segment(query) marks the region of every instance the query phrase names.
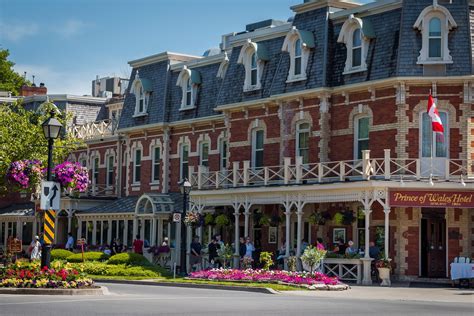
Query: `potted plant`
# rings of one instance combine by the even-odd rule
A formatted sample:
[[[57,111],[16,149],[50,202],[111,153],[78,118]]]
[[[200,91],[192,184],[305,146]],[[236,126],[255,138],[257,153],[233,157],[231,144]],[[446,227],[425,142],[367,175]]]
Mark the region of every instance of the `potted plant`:
[[[207,213],[204,217],[204,221],[205,225],[209,226],[213,226],[215,223],[215,219],[213,214],[211,213]]]
[[[215,225],[218,227],[224,227],[228,225],[229,225],[230,221],[227,215],[223,214],[221,214],[215,217]]]
[[[378,269],[379,276],[382,281],[380,285],[383,286],[391,286],[390,274],[391,270],[391,259],[379,259],[381,260],[377,260],[375,264],[377,269]]]
[[[270,268],[274,263],[272,259],[272,253],[268,252],[261,252],[260,255],[260,261],[263,265],[263,270],[264,270],[268,271]]]
[[[321,260],[325,257],[326,253],[326,250],[320,250],[313,246],[309,245],[305,250],[303,254],[300,258],[302,260],[303,266],[304,269],[312,274],[314,270],[315,270],[319,267]]]
[[[294,272],[295,272],[297,268],[297,257],[295,256],[290,256],[287,258],[287,262],[288,270]]]
[[[337,225],[342,225],[343,223],[344,216],[343,215],[341,212],[338,212],[334,215],[333,220],[334,224]]]
[[[345,225],[351,225],[355,220],[356,219],[353,212],[351,210],[347,210],[342,212],[343,217],[342,222]]]
[[[271,218],[267,215],[265,215],[265,214],[261,216],[258,223],[262,226],[269,226],[271,222]]]
[[[218,255],[220,259],[222,259],[224,269],[228,267],[227,263],[232,259],[233,255],[233,251],[232,247],[228,244],[227,244],[218,249]]]

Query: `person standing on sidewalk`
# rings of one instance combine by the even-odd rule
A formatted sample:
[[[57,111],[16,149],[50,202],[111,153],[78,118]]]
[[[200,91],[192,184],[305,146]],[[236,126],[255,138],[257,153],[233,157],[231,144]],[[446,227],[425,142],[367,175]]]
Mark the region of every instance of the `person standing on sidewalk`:
[[[71,232],[68,233],[68,237],[65,247],[65,249],[70,251],[72,252],[74,248],[74,239]]]

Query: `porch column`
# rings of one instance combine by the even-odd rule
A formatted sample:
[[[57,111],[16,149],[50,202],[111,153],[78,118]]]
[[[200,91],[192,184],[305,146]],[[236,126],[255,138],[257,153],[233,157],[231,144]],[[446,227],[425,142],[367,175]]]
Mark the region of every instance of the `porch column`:
[[[105,221],[101,220],[100,223],[101,221],[101,228],[100,241],[100,245],[103,245],[104,243],[104,232],[105,228],[104,230],[105,224],[104,226]]]
[[[77,235],[77,239],[82,238],[82,220],[78,219],[78,226]]]
[[[146,222],[146,218],[139,218],[140,224],[141,224],[140,233],[140,239],[144,241],[145,239],[145,230]]]
[[[97,233],[97,220],[93,220],[93,224],[92,239],[92,245],[97,245],[97,237],[96,239]]]
[[[239,225],[240,215],[239,210],[238,208],[234,208],[235,224],[235,237],[234,241],[235,245],[234,262],[234,268],[239,268],[239,261],[240,257],[239,248],[240,244],[239,243]]]
[[[72,209],[69,213],[68,211],[68,226],[67,231],[68,229],[68,233],[71,232],[72,228]]]
[[[298,259],[297,261],[298,263],[298,269],[301,270],[302,268],[302,266],[299,258],[301,255],[301,250],[302,230],[302,218],[303,214],[302,207],[298,206],[297,213],[297,246],[296,255]]]
[[[389,254],[389,220],[390,208],[386,208],[384,209],[385,219],[385,223],[384,221],[385,226],[384,233],[384,249],[385,259],[387,259],[390,257]]]
[[[153,217],[152,220],[152,233],[150,244],[150,246],[155,246],[156,244],[157,236],[157,222],[156,218]]]
[[[125,219],[124,222],[124,231],[122,243],[127,246],[128,244],[128,219]]]
[[[362,285],[370,285],[372,284],[371,273],[371,262],[372,260],[369,255],[370,232],[369,227],[370,229],[370,216],[371,212],[370,208],[366,207],[364,210],[365,218],[365,249],[364,253],[365,253],[363,260],[362,258],[363,264],[363,269],[364,269]]]
[[[7,220],[5,223],[5,229],[3,233],[4,233],[4,244],[5,248],[4,250],[6,249],[8,238],[8,227],[9,223]]]
[[[163,220],[162,218],[158,218],[157,220],[158,222],[158,226],[157,231],[158,229],[157,238],[157,245],[160,246],[161,246],[162,242],[163,242],[162,237],[163,239]]]
[[[111,238],[112,240],[112,221],[110,218],[108,221],[108,232],[106,244],[109,244],[110,245],[112,241]]]
[[[22,222],[19,220],[17,220],[16,223],[17,228],[16,229],[16,234],[18,239],[22,239]],[[55,235],[55,241],[56,239],[56,233]]]
[[[250,212],[249,209],[251,208],[246,206],[244,214],[244,233],[245,237],[248,237],[249,235],[249,222]]]
[[[36,215],[33,219],[32,228],[32,240],[37,234],[37,220]],[[2,234],[2,226],[0,221],[0,237]],[[1,240],[0,243],[1,245]]]
[[[284,269],[288,270],[287,260],[290,255],[290,230],[291,210],[291,204],[285,204],[285,211],[284,213],[286,217],[286,225],[285,230],[286,228],[285,235],[285,252]]]
[[[133,221],[133,233],[132,240],[134,240],[135,239],[137,234],[138,234],[138,220],[137,216],[134,216]]]

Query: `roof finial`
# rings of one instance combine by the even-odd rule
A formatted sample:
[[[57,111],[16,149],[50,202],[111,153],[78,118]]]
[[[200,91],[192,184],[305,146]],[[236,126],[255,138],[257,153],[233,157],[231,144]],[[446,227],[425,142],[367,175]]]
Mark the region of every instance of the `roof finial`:
[[[437,0],[433,0],[433,6],[436,7],[438,6],[438,1]]]

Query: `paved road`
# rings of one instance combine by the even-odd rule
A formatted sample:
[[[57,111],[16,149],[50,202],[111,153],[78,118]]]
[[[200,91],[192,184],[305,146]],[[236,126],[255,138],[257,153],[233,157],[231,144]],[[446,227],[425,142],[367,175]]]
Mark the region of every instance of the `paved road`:
[[[108,287],[111,295],[101,296],[30,296],[0,295],[0,315],[63,315],[67,316],[86,315],[226,315],[376,315],[473,315],[474,307],[472,303],[463,303],[416,301],[381,300],[351,298],[350,289],[345,297],[320,297],[316,296],[279,294],[278,295],[232,291],[197,289],[135,285],[103,284]]]

